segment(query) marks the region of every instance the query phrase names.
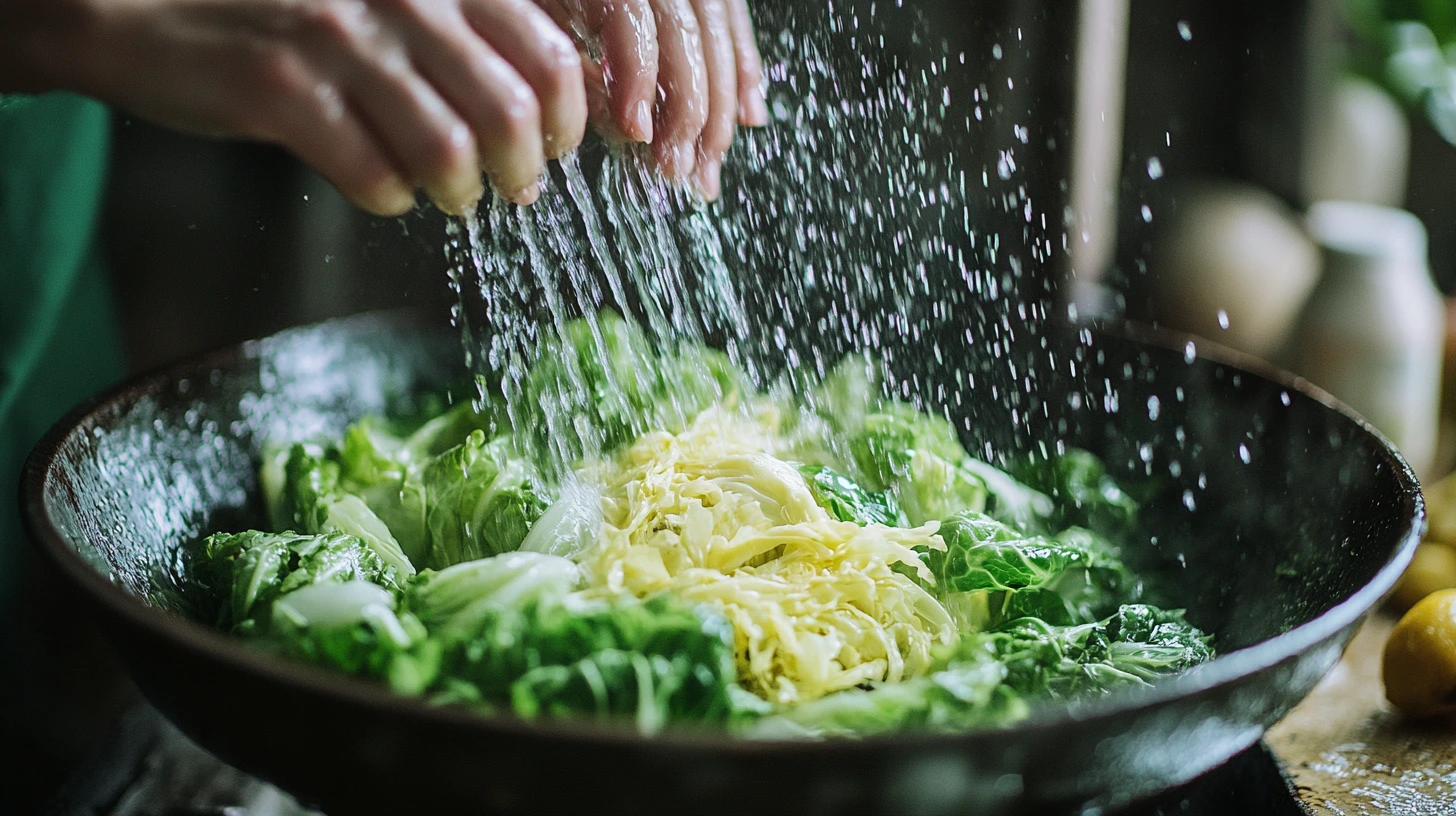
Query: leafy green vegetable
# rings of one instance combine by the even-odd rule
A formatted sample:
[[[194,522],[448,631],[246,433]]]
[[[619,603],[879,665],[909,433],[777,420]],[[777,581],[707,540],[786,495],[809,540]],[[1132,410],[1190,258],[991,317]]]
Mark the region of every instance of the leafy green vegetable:
[[[970,457],[961,461],[961,466],[983,482],[988,493],[988,502],[986,512],[994,518],[1028,533],[1051,532],[1056,506],[1050,497],[1020,482],[1006,473],[986,463]]]
[[[970,652],[941,670],[926,676],[898,683],[879,683],[868,689],[850,689],[794,706],[749,724],[742,730],[747,737],[777,739],[869,736],[899,730],[926,730],[949,731],[1006,724],[1024,718],[1028,707],[1023,698],[1004,683],[1007,668],[985,651]]]
[[[966,592],[980,590],[1016,590],[1046,586],[1069,568],[1091,566],[1098,556],[1081,547],[1039,537],[1028,537],[1009,526],[983,514],[963,513],[946,520],[939,531],[948,548],[944,554],[931,555],[931,568],[947,591]]]
[[[571,558],[585,549],[597,539],[603,520],[600,486],[571,477],[561,485],[556,500],[536,522],[521,545],[521,550]]]
[[[867,354],[846,355],[816,386],[801,377],[787,386],[791,392],[803,394],[809,413],[821,418],[842,436],[857,433],[865,427],[867,416],[878,411],[885,403],[884,364]],[[808,374],[802,369],[793,369],[792,374]]]
[[[415,569],[388,527],[359,496],[344,491],[340,483],[340,463],[329,457],[332,450],[322,455],[312,453],[307,445],[294,445],[285,466],[285,484],[278,504],[288,527],[311,534],[341,532],[357,537],[377,553],[381,559],[404,575],[414,574]]]
[[[1035,618],[1020,618],[993,632],[977,636],[1007,669],[1006,684],[1019,693],[1034,696],[1068,697],[1108,692],[1125,686],[1147,684],[1160,677],[1181,672],[1212,658],[1211,638],[1187,622],[1180,611],[1163,611],[1140,605],[1125,605],[1105,621],[1060,628]]]
[[[1212,658],[1211,639],[1176,613],[1141,605],[1142,584],[1122,561],[1118,544],[1131,543],[1138,508],[1094,455],[1080,450],[1009,474],[969,455],[953,422],[888,397],[885,364],[866,355],[846,358],[816,387],[804,372],[786,374],[783,390],[765,400],[726,355],[699,345],[655,345],[633,322],[605,313],[597,322],[574,321],[542,347],[507,416],[437,397],[417,400],[407,421],[368,416],[338,438],[265,448],[259,477],[273,527],[296,532],[214,535],[191,555],[189,578],[198,613],[276,653],[384,682],[399,693],[530,717],[628,717],[648,735],[679,721],[722,723],[749,737],[792,738],[864,735],[900,729],[945,730],[1000,726],[1020,720],[1039,699],[1081,697],[1154,681]],[[649,430],[681,431],[703,409],[740,403],[777,421],[772,457],[744,457],[743,468],[799,469],[817,503],[835,518],[864,526],[937,524],[946,548],[918,547],[933,583],[902,562],[892,568],[923,584],[923,601],[961,626],[959,643],[936,646],[931,672],[896,683],[873,682],[798,704],[772,704],[737,684],[733,628],[720,613],[668,596],[603,600],[601,577],[571,561],[600,537],[606,503],[592,468],[572,469],[582,455],[612,452]],[[764,492],[759,503],[767,517],[804,498]]]
[[[676,431],[707,406],[732,400],[751,389],[747,376],[722,353],[706,347],[685,344],[659,352],[638,325],[611,312],[602,312],[596,321],[574,320],[566,325],[565,339],[552,338],[544,344],[528,374],[520,404],[535,413],[526,419],[534,450],[556,464],[571,463],[599,447],[606,453],[628,443],[646,431],[657,429]]]
[[[430,640],[424,626],[410,614],[395,614],[395,596],[377,585],[360,579],[346,582],[317,583],[279,597],[272,606],[272,622],[263,639],[266,647],[299,659],[328,666],[350,673],[385,679],[397,692],[414,695],[422,693],[438,676],[442,651],[440,642]]]
[[[411,584],[407,593],[407,606],[435,633],[448,638],[469,636],[479,631],[482,624],[490,614],[535,603],[557,602],[578,583],[580,577],[578,567],[569,559],[532,552],[514,552],[488,558],[461,563],[438,572],[431,570],[422,571]]]
[[[190,572],[199,596],[212,599],[218,625],[244,632],[266,627],[273,602],[280,596],[314,584],[333,582],[367,581],[398,593],[401,581],[397,570],[355,536],[337,532],[320,535],[277,534],[255,531],[234,534],[218,534],[205,539]]]
[[[1109,542],[1089,531],[1073,527],[1055,537],[1028,536],[982,513],[961,513],[946,520],[939,530],[948,550],[927,552],[927,562],[943,593],[988,593],[979,606],[971,607],[970,622],[985,627],[1019,617],[1035,617],[1057,625],[1090,622],[1141,596],[1141,585],[1117,556]]]
[[[953,426],[944,419],[923,414],[906,405],[888,404],[879,412],[865,415],[860,428],[849,436],[849,449],[856,474],[862,483],[890,490],[904,509],[909,523],[918,525],[965,511],[979,511],[985,508],[988,494],[984,480],[966,467],[965,463],[974,461],[964,451]]]
[[[516,550],[551,502],[532,463],[514,454],[510,437],[502,436],[488,441],[480,430],[472,432],[465,443],[438,456],[426,467],[423,478],[429,536],[427,565],[436,569]]]
[[[627,601],[572,610],[562,605],[535,604],[496,612],[485,619],[478,633],[453,645],[446,654],[445,670],[455,681],[449,685],[448,699],[507,707],[522,717],[561,717],[575,714],[631,716],[641,733],[657,733],[667,722],[722,721],[736,714],[741,698],[729,691],[736,686],[731,627],[715,613],[689,609],[665,595],[643,602]]]
[[[810,738],[862,736],[904,729],[955,730],[1002,725],[1024,718],[1032,701],[1041,698],[1070,698],[1107,693],[1120,688],[1150,684],[1159,678],[1185,671],[1212,658],[1211,638],[1187,622],[1180,611],[1162,611],[1144,605],[1124,605],[1105,620],[1072,626],[1056,626],[1036,618],[1018,618],[993,631],[966,636],[944,660],[944,667],[930,675],[905,682],[874,684],[870,689],[850,689],[780,711],[743,727],[744,735],[760,738]]]
[[[417,466],[445,452],[462,444],[477,430],[491,436],[497,423],[496,418],[489,414],[478,412],[473,403],[466,401],[456,405],[443,413],[430,419],[400,441],[399,448],[395,458],[408,465]]]
[[[894,497],[886,492],[871,492],[865,490],[848,477],[826,467],[814,465],[800,468],[817,503],[828,511],[831,516],[837,520],[854,522],[861,525],[878,524],[893,526],[908,526],[905,517]]]
[[[1056,499],[1059,524],[1084,527],[1115,539],[1124,538],[1136,525],[1138,503],[1109,476],[1102,461],[1092,453],[1079,449],[1069,449],[1063,456],[1048,460],[1041,460],[1022,466],[1019,471],[1025,481]]]

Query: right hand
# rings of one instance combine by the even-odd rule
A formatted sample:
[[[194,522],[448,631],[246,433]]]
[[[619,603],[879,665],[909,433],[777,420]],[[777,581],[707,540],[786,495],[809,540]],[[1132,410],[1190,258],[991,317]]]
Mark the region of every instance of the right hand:
[[[22,90],[73,89],[142,117],[189,132],[250,138],[282,144],[323,174],[351,200],[377,214],[399,214],[413,207],[415,182],[444,210],[459,213],[482,196],[481,169],[502,193],[525,204],[535,200],[545,159],[569,152],[582,140],[587,112],[581,61],[574,42],[529,0],[0,0],[0,29],[34,11],[39,25],[0,35],[0,50],[15,46],[7,64]]]

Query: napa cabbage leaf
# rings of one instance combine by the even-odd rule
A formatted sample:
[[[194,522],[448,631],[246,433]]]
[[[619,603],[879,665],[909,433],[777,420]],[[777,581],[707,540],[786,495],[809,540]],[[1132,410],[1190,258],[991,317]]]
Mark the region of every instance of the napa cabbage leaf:
[[[703,608],[692,609],[665,595],[642,602],[633,600],[574,607],[562,604],[532,604],[491,613],[471,636],[455,641],[446,652],[444,672],[451,678],[437,699],[507,710],[527,719],[578,716],[597,718],[627,717],[644,735],[658,732],[668,723],[727,721],[744,705],[743,693],[732,692],[736,685],[731,626],[716,613]]]
[[[814,465],[799,467],[816,502],[837,520],[854,522],[862,526],[873,524],[905,527],[910,526],[893,495],[887,492],[873,492],[866,490],[845,475],[823,466]]]
[[[1054,499],[1059,523],[1065,526],[1085,527],[1116,540],[1123,538],[1136,527],[1139,504],[1108,473],[1101,459],[1086,450],[1073,448],[1058,457],[1025,463],[1017,470],[1023,479]]]
[[[234,534],[216,534],[204,540],[188,569],[196,596],[207,601],[219,626],[245,632],[266,628],[273,602],[281,596],[314,584],[367,581],[395,594],[401,591],[404,577],[358,537],[338,532],[316,535],[253,531]]]
[[[501,436],[488,440],[484,433],[476,429],[464,443],[434,458],[423,472],[428,535],[427,565],[433,570],[516,550],[551,503],[545,484],[532,462],[514,452],[511,437]]]
[[[465,637],[477,632],[490,615],[530,604],[549,604],[557,602],[576,586],[580,579],[580,571],[575,563],[566,558],[532,552],[514,552],[462,563],[438,571],[424,570],[411,582],[406,595],[408,608],[427,625],[432,632],[447,638]]]
[[[970,595],[975,597],[954,599],[963,621],[978,629],[1022,617],[1034,617],[1058,625],[1092,622],[1141,597],[1142,584],[1121,560],[1111,542],[1087,530],[1072,527],[1055,536],[1029,536],[985,514],[967,512],[944,520],[939,530],[947,550],[925,552],[926,561],[943,596]]]

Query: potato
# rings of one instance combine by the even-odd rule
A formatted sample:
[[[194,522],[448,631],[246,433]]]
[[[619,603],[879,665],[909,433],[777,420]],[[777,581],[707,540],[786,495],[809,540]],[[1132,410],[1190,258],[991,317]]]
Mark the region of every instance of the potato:
[[[1390,604],[1398,612],[1406,611],[1430,594],[1439,590],[1456,588],[1456,549],[1441,543],[1426,542],[1419,546],[1410,565],[1392,594]]]
[[[1428,518],[1427,540],[1456,545],[1456,474],[1445,478],[1425,488],[1424,492],[1427,504]]]

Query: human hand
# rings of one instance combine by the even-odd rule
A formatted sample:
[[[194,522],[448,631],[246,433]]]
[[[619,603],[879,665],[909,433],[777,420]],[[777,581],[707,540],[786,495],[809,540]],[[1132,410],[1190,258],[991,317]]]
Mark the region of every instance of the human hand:
[[[505,195],[525,204],[535,200],[545,159],[574,150],[583,136],[587,111],[581,61],[574,42],[529,0],[0,0],[0,65],[0,80],[20,90],[70,89],[85,93],[142,117],[191,132],[252,138],[281,144],[313,166],[357,204],[378,214],[399,214],[413,206],[416,181],[442,209],[458,213],[482,195],[482,169]]]
[[[691,176],[707,198],[719,197],[722,158],[734,138],[735,124],[758,127],[767,123],[768,113],[762,89],[762,70],[746,0],[538,0],[564,28],[575,33],[583,47],[585,75],[593,123],[618,139],[652,143],[654,155],[664,174],[677,179]]]
[[[153,121],[194,133],[252,138],[281,144],[313,166],[358,205],[378,214],[399,214],[413,206],[416,183],[445,211],[462,212],[480,198],[482,169],[501,193],[523,204],[536,200],[545,159],[566,154],[581,142],[591,97],[599,124],[630,139],[649,142],[667,174],[683,178],[696,168],[698,185],[715,198],[722,155],[732,138],[734,117],[746,125],[766,122],[759,64],[744,0],[540,0],[559,21],[577,20],[602,41],[602,60],[583,63],[576,44],[531,0],[0,0],[0,90],[76,90]]]

